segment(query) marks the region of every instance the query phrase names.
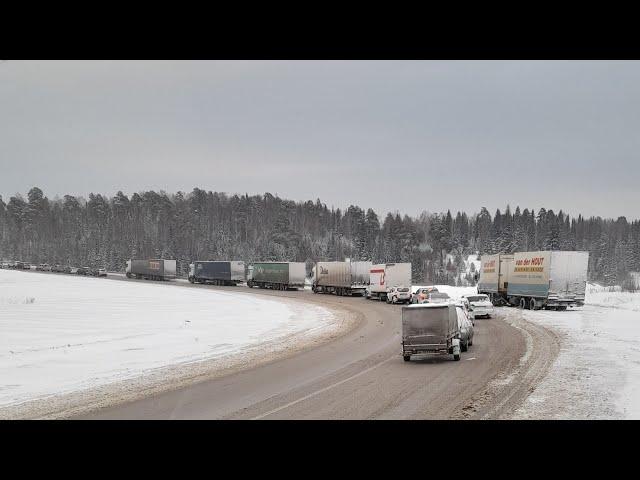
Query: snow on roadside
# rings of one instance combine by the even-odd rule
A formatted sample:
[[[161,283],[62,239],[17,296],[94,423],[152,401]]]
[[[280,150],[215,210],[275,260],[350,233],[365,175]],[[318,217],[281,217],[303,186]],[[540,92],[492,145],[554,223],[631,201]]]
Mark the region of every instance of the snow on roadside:
[[[547,311],[522,311],[526,320],[552,328],[562,334],[563,340],[560,353],[550,371],[521,408],[516,411],[513,418],[524,419],[640,419],[640,329],[640,315],[633,311],[588,305],[563,312]]]
[[[292,334],[331,327],[336,319],[328,309],[312,305],[299,309],[277,300],[231,292],[224,292],[154,283],[122,282],[96,278],[78,278],[71,276],[0,270],[0,407],[18,404],[34,399],[86,389],[142,375],[151,369],[237,354],[245,349],[267,342],[280,340]]]
[[[634,292],[623,292],[619,286],[615,287],[605,287],[594,284],[587,284],[585,296],[585,303],[590,305],[628,310],[640,312],[640,293]]]

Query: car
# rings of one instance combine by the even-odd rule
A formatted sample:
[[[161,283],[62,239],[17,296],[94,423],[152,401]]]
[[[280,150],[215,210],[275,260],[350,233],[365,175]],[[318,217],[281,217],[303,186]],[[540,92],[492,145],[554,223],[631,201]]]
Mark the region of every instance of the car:
[[[30,270],[32,269],[30,264],[28,263],[23,263],[22,266],[23,269],[26,270]]]
[[[462,307],[467,317],[472,323],[474,325],[475,325],[474,318],[469,309],[469,304],[468,300],[464,297],[461,297],[456,303],[456,305],[458,305]]]
[[[68,268],[68,272],[66,268],[65,271],[65,273],[76,274],[78,273],[78,267],[66,267]]]
[[[473,345],[474,329],[473,323],[471,321],[467,316],[462,305],[456,305],[456,310],[458,321],[459,335],[460,343],[460,347],[462,352],[466,352],[469,347]]]
[[[451,299],[449,295],[445,293],[441,292],[430,292],[425,298],[417,303],[445,303],[451,301]]]
[[[81,275],[89,275],[90,270],[89,267],[78,267],[76,270],[76,274]]]
[[[105,268],[99,268],[97,272],[97,276],[101,277],[105,277],[107,276],[107,272]]]
[[[494,313],[494,307],[487,294],[477,294],[475,295],[465,295],[464,297],[469,303],[469,309],[470,313],[473,318],[483,317],[490,318]]]
[[[422,287],[417,290],[412,294],[411,299],[411,303],[417,304],[420,303],[424,303],[421,301],[426,299],[429,293],[434,292],[438,292],[438,289],[435,287]]]
[[[395,304],[400,303],[410,303],[411,297],[411,291],[410,287],[396,286],[387,289],[387,298],[386,302]]]

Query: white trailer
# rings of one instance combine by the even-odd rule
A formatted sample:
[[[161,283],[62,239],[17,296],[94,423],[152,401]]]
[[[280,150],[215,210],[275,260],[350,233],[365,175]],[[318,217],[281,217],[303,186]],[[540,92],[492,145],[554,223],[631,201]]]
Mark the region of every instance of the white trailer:
[[[480,277],[478,283],[478,293],[488,295],[494,305],[505,304],[507,301],[507,291],[510,275],[513,268],[514,254],[495,254],[493,255],[483,255],[481,258]]]
[[[388,263],[384,264],[376,264],[371,266],[370,273],[370,285],[367,291],[366,298],[375,298],[386,301],[388,290],[393,287],[406,287],[411,288],[411,263]]]
[[[586,285],[589,253],[585,251],[536,251],[534,252],[518,252],[514,254],[514,260],[511,268],[507,291],[507,295],[509,303],[524,309],[538,309],[542,308],[562,310],[566,310],[568,306],[580,306],[584,304]]]
[[[336,261],[332,262],[317,262],[312,270],[312,274],[313,282],[312,289],[314,293],[333,293],[343,296],[349,296],[355,294],[363,295],[369,280],[369,272],[372,262],[365,262]]]

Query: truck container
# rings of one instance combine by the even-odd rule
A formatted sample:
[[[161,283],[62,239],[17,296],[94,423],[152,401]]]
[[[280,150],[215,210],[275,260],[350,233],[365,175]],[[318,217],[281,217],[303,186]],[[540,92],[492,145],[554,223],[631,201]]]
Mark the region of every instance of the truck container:
[[[411,288],[411,263],[388,263],[384,264],[376,264],[371,266],[370,273],[370,284],[367,290],[366,298],[376,298],[380,300],[387,300],[387,293],[389,288],[394,287],[406,287]]]
[[[336,262],[316,262],[313,268],[312,273],[313,282],[312,289],[315,293],[334,293],[338,295],[343,295],[364,294],[366,288],[369,282],[369,272],[373,263],[366,261],[353,261]]]
[[[283,290],[304,288],[306,275],[306,270],[305,263],[301,262],[254,262],[249,268],[249,273],[247,283],[249,287],[257,286],[260,288],[269,288],[277,290]]]
[[[158,259],[151,259],[145,260],[131,259],[127,261],[126,271],[126,275],[128,278],[132,278],[156,280],[165,280],[177,277],[176,276],[176,260]]]
[[[487,294],[494,305],[507,304],[507,290],[509,281],[509,277],[512,269],[514,258],[514,254],[495,254],[493,255],[482,255],[481,260],[480,275],[477,288],[479,294]]]
[[[191,283],[207,283],[217,285],[235,286],[246,280],[245,271],[245,263],[242,261],[196,261],[189,265],[189,274],[188,278]]]
[[[510,273],[507,291],[508,302],[512,305],[516,305],[524,309],[538,309],[542,308],[562,310],[566,310],[568,306],[580,306],[584,304],[586,285],[589,253],[585,251],[537,251],[533,252],[518,252],[514,254],[514,259]]]
[[[411,355],[428,354],[453,354],[455,361],[460,360],[460,334],[456,306],[450,303],[436,303],[432,304],[416,304],[402,307],[402,354],[405,361],[409,361]]]

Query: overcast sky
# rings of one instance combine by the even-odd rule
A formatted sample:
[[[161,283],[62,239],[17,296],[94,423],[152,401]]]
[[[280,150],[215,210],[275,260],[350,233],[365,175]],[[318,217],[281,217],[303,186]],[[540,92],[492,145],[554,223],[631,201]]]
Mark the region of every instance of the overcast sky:
[[[0,61],[0,194],[5,199],[39,185],[47,196],[130,193],[147,189],[190,192],[194,187],[231,193],[274,194],[295,200],[320,199],[328,205],[343,208],[352,203],[373,208],[380,214],[395,210],[413,215],[427,211],[463,210],[473,214],[485,205],[492,213],[507,204],[538,209],[542,207],[589,215],[640,217],[640,62],[515,61],[409,61],[145,62],[123,61],[28,62]]]

